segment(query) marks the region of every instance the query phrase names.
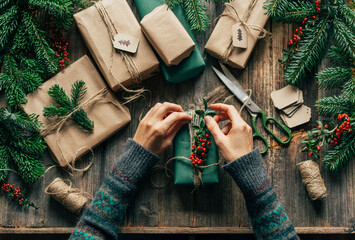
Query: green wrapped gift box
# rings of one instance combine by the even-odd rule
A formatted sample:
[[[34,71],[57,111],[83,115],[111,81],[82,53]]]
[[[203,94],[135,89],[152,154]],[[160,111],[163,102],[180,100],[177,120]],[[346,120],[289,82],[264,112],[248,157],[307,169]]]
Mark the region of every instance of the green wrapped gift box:
[[[185,159],[181,159],[177,158],[175,161],[175,165],[174,184],[185,184],[194,185],[194,168],[190,160]],[[191,154],[191,145],[189,127],[187,123],[180,130],[176,136],[173,143],[174,147],[174,157],[181,157],[189,158]],[[219,165],[202,169],[202,183],[204,184],[219,183]],[[217,163],[219,158],[218,149],[212,136],[211,138],[211,145],[208,147],[209,151],[206,160],[200,166],[204,166],[212,164]]]
[[[203,57],[200,51],[195,38],[185,18],[183,10],[180,6],[175,6],[173,11],[188,33],[196,44],[195,49],[189,57],[185,59],[178,65],[169,67],[165,65],[162,59],[159,58],[161,69],[165,79],[169,82],[175,83],[179,83],[189,79],[193,78],[203,71],[205,64]],[[152,11],[157,7],[165,3],[163,0],[134,0],[135,4],[139,14],[142,19],[146,15]]]

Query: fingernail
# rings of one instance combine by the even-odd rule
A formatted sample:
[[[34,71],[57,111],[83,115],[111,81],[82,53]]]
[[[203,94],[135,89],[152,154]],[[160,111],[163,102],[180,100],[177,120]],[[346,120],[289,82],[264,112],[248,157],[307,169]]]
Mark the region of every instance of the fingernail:
[[[211,118],[210,116],[206,116],[205,119],[205,123],[208,124],[210,122]]]

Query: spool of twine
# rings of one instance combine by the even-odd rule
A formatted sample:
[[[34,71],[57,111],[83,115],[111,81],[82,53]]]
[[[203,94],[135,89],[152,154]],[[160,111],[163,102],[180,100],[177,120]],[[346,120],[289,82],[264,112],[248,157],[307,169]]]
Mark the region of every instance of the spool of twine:
[[[324,182],[324,181],[321,176],[319,166],[317,163],[312,160],[309,160],[298,163],[297,165],[300,170],[302,181],[306,188],[309,196],[311,200],[315,200],[323,198],[327,195],[326,192],[326,188]]]
[[[90,202],[92,197],[90,195],[90,199],[85,196],[90,194],[83,192],[79,189],[71,187],[72,183],[68,180],[70,182],[69,185],[64,182],[65,181],[60,178],[55,178],[49,186],[45,189],[45,193],[51,196],[58,202],[63,205],[66,209],[75,214],[80,215],[87,205]]]

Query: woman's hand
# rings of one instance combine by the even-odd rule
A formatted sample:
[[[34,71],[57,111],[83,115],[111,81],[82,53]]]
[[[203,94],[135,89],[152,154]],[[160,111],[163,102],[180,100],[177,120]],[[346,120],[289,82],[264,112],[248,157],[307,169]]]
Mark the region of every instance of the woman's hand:
[[[235,160],[252,151],[253,149],[253,145],[252,130],[250,126],[241,118],[238,112],[234,106],[223,104],[211,104],[211,108],[216,111],[221,111],[213,117],[207,116],[206,115],[205,120],[207,127],[213,136],[216,143],[222,155],[228,163]],[[219,128],[218,123],[226,120],[230,120],[229,121],[222,130]]]
[[[157,103],[146,115],[141,121],[133,139],[138,143],[155,154],[159,156],[165,151],[168,146],[170,146],[175,136],[181,127],[193,118],[190,115],[184,112],[181,106],[171,103],[165,102],[164,104]]]

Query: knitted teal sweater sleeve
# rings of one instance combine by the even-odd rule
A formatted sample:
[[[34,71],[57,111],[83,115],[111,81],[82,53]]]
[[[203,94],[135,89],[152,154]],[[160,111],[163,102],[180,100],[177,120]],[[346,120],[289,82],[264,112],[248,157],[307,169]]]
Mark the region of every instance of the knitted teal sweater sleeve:
[[[242,192],[246,202],[247,208],[252,224],[255,235],[257,239],[269,240],[284,239],[299,239],[283,207],[279,202],[267,176],[267,172],[258,148],[255,149],[255,150],[244,156],[230,163],[226,164],[223,168],[230,173]]]
[[[136,189],[136,185],[148,171],[160,158],[131,139],[129,139],[126,144],[123,153],[114,165],[111,171],[100,188],[89,207],[87,208],[69,239],[95,240],[118,239],[118,227],[122,224],[129,203],[133,196]]]

